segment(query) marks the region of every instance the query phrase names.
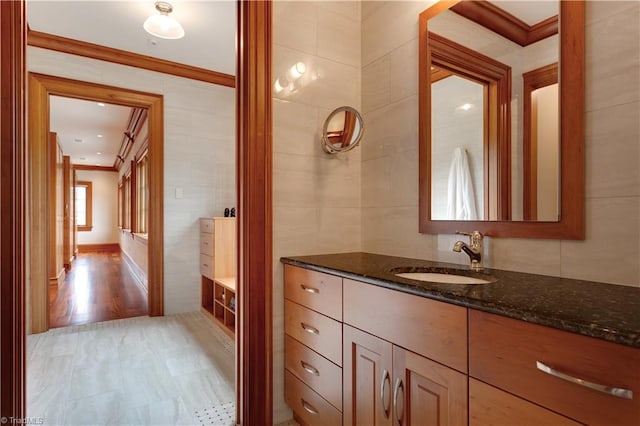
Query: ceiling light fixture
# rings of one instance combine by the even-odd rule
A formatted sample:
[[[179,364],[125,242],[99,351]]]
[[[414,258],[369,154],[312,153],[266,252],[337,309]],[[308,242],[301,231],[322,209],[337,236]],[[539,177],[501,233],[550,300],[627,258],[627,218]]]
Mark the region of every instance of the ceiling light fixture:
[[[98,139],[99,138],[102,138],[104,136],[101,134],[97,134]]]
[[[100,102],[96,104],[99,106],[102,107],[106,106],[105,105],[105,104]]]
[[[159,14],[155,14],[146,19],[143,25],[144,29],[149,33],[157,37],[165,39],[179,39],[184,37],[185,33],[183,28],[179,22],[169,16],[173,9],[171,4],[163,1],[155,2],[155,7]]]

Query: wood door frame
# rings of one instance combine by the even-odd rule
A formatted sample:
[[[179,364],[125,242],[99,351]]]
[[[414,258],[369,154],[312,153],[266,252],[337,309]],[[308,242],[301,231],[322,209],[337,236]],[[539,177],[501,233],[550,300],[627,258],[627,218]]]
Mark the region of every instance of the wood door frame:
[[[0,141],[0,200],[3,207],[0,211],[0,384],[0,417],[24,418],[26,411],[25,343],[26,339],[25,316],[25,214],[26,210],[25,189],[25,58],[26,29],[25,6],[23,1],[0,1]]]
[[[237,44],[238,48],[236,90],[236,138],[238,219],[237,272],[239,323],[236,328],[237,357],[236,378],[236,423],[243,425],[270,425],[273,421],[272,395],[273,391],[272,294],[273,277],[272,238],[272,188],[271,77],[271,1],[246,1],[238,0]]]
[[[46,219],[50,210],[49,196],[46,192],[49,173],[45,160],[47,156],[47,147],[44,141],[48,141],[49,127],[49,99],[52,95],[149,109],[149,192],[150,196],[149,223],[149,243],[148,294],[149,316],[163,315],[164,308],[163,199],[164,151],[163,96],[144,92],[30,72],[28,76],[29,97],[28,108],[29,113],[28,130],[29,199],[30,203],[29,232],[30,236],[29,259],[30,285],[29,289],[30,313],[30,328],[32,333],[45,332],[49,327],[48,309],[49,311],[48,286],[44,286],[45,278],[48,285],[48,273],[39,259],[49,259],[48,239]]]

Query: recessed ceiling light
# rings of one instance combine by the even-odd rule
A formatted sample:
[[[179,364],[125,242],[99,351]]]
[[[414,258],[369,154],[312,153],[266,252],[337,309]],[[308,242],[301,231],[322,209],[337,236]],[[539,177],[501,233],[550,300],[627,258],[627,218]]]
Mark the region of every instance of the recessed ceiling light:
[[[474,108],[476,106],[470,103],[465,103],[455,108],[458,110],[468,111]]]
[[[102,138],[104,136],[102,134],[98,134],[97,136],[98,138]]]
[[[105,105],[105,104],[100,102],[96,104],[99,106],[102,107],[106,106]]]
[[[101,155],[102,153],[101,152],[97,152],[97,155]]]

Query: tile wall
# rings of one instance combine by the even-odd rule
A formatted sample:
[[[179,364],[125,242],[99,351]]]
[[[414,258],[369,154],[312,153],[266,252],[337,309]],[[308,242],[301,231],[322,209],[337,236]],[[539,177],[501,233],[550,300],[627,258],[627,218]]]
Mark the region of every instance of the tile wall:
[[[198,310],[200,302],[199,247],[199,231],[198,218],[202,216],[222,215],[224,208],[235,204],[235,89],[130,67],[28,46],[27,53],[27,70],[35,72],[160,94],[164,96],[165,147],[164,244],[165,298],[165,314]],[[183,198],[175,198],[175,188],[183,188]]]
[[[274,425],[291,418],[291,412],[284,402],[284,389],[283,268],[279,261],[281,256],[333,252],[359,251],[360,247],[360,149],[356,148],[350,152],[331,156],[321,151],[320,136],[324,120],[333,109],[346,104],[360,109],[360,5],[356,2],[275,2],[273,8],[273,79],[287,78],[287,70],[298,62],[303,62],[306,67],[305,74],[295,81],[295,91],[285,90],[273,94],[273,183],[274,335]]]
[[[640,124],[640,2],[591,1],[586,4],[586,213],[587,225],[585,241],[567,241],[520,239],[488,239],[485,246],[487,265],[497,268],[636,286],[640,284]],[[364,2],[362,6],[362,102],[367,130],[362,146],[362,251],[460,263],[467,263],[467,257],[450,251],[457,236],[418,234],[417,107],[417,33],[418,13],[426,7],[425,2]]]

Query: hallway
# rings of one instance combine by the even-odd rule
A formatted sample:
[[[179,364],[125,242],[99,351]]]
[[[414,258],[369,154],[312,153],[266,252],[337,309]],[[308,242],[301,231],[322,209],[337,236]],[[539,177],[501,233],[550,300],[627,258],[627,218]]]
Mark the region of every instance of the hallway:
[[[56,293],[50,291],[50,305],[49,320],[50,328],[62,327],[148,315],[147,295],[137,283],[123,259],[121,253],[104,252],[80,253],[67,275],[63,284]]]

